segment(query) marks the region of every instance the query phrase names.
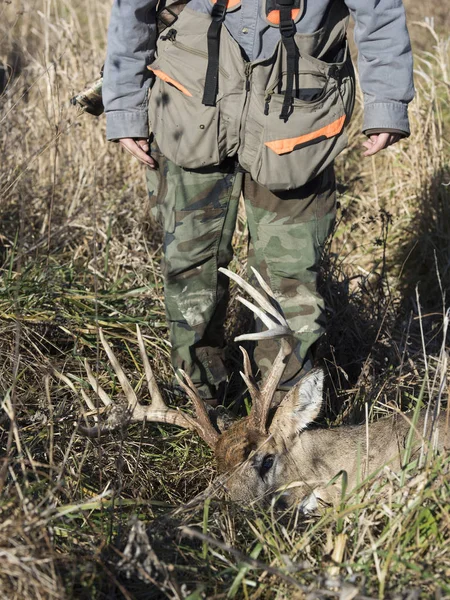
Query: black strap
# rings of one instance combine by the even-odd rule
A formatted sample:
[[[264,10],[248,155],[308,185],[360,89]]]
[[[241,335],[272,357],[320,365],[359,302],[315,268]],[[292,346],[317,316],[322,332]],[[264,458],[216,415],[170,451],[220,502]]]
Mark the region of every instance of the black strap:
[[[286,51],[287,70],[286,79],[286,86],[282,108],[280,114],[280,119],[287,121],[291,111],[293,97],[297,93],[298,83],[298,50],[295,41],[294,36],[296,29],[294,20],[292,18],[292,8],[294,4],[294,0],[277,0],[280,14],[280,24],[279,26],[283,45]],[[296,79],[295,86],[295,94],[294,91],[294,78]]]
[[[161,0],[158,4],[158,11],[156,16],[158,33],[159,35],[164,32],[164,30],[172,26],[177,20],[189,0]],[[159,5],[163,5],[162,9]]]
[[[203,98],[202,103],[207,106],[215,106],[218,90],[219,61],[220,47],[220,36],[223,22],[225,18],[228,0],[218,0],[214,6],[211,13],[212,21],[209,27],[207,35],[208,45],[208,61]]]

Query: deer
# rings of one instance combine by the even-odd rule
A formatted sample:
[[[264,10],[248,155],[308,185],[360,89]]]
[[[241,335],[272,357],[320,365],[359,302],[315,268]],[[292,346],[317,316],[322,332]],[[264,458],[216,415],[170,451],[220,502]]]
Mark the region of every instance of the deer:
[[[257,271],[253,271],[261,291],[230,270],[219,269],[250,296],[254,303],[240,296],[238,300],[252,311],[267,328],[257,333],[246,333],[235,338],[236,342],[272,338],[280,339],[280,347],[271,369],[260,385],[254,376],[248,352],[241,346],[243,369],[241,373],[252,402],[251,410],[248,415],[231,423],[212,418],[213,410],[205,405],[187,373],[180,371],[177,375],[179,384],[193,405],[195,417],[184,410],[169,407],[163,399],[150,365],[141,331],[137,326],[137,336],[150,398],[150,405],[142,405],[103,333],[99,331],[101,343],[117,376],[126,399],[126,409],[115,404],[98,383],[86,360],[85,367],[90,386],[109,412],[107,420],[90,427],[79,424],[79,432],[93,439],[132,422],[154,422],[170,424],[196,432],[212,450],[227,493],[232,501],[248,505],[252,503],[275,501],[286,507],[298,506],[306,513],[320,511],[321,507],[339,503],[342,491],[341,476],[346,478],[346,488],[349,493],[369,475],[383,470],[385,466],[396,471],[401,470],[405,448],[412,448],[411,458],[423,448],[432,445],[440,452],[448,451],[448,422],[443,411],[433,417],[423,410],[413,423],[413,413],[396,413],[369,424],[309,429],[321,411],[323,403],[324,369],[316,368],[307,373],[276,405],[274,397],[294,345],[294,334],[282,312],[271,289]],[[82,390],[83,397],[92,414],[98,412],[87,394]]]

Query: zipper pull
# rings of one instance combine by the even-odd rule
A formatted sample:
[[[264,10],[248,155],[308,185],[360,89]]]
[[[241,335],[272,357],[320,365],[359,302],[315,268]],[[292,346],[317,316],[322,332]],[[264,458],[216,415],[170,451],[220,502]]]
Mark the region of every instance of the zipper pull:
[[[249,93],[251,86],[250,80],[251,72],[251,64],[247,62],[246,62],[244,67],[244,71],[246,79],[245,84],[245,91]]]
[[[328,72],[329,76],[333,78],[334,79],[339,80],[340,70],[336,65],[332,65],[334,66],[331,66]]]
[[[269,105],[271,98],[271,93],[265,96],[264,113],[265,117],[269,115]]]
[[[166,33],[168,34],[165,35],[160,37],[161,40],[167,40],[171,42],[174,42],[176,38],[177,32],[178,31],[172,28]]]

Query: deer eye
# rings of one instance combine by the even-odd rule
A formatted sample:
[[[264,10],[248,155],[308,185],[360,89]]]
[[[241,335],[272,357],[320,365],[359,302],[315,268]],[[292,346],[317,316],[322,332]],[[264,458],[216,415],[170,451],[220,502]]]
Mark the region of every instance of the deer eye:
[[[272,467],[274,463],[275,459],[274,455],[269,454],[264,457],[259,470],[259,474],[262,479],[264,479],[264,478],[267,473]]]

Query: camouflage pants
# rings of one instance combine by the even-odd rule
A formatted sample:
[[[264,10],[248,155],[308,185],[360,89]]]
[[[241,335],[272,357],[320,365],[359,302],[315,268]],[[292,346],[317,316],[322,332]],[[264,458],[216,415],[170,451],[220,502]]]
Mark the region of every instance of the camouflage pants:
[[[219,167],[190,171],[178,167],[159,153],[156,146],[152,144],[152,155],[160,165],[158,170],[148,170],[147,181],[152,213],[161,222],[164,232],[164,255],[162,265],[165,287],[165,303],[172,347],[172,362],[175,369],[182,368],[190,375],[203,397],[215,397],[218,385],[228,377],[223,361],[224,337],[223,327],[228,299],[228,279],[217,271],[219,266],[227,266],[232,258],[232,238],[236,221],[240,194],[244,196],[250,240],[248,265],[254,265],[270,285],[297,339],[298,343],[287,367],[283,389],[289,388],[298,378],[309,349],[323,332],[323,301],[316,289],[318,264],[323,244],[330,232],[335,218],[335,181],[332,167],[301,188],[293,191],[274,193],[254,182],[249,174],[240,171],[232,158]],[[278,350],[278,342],[265,341],[258,344],[253,356],[262,374],[266,372]]]

